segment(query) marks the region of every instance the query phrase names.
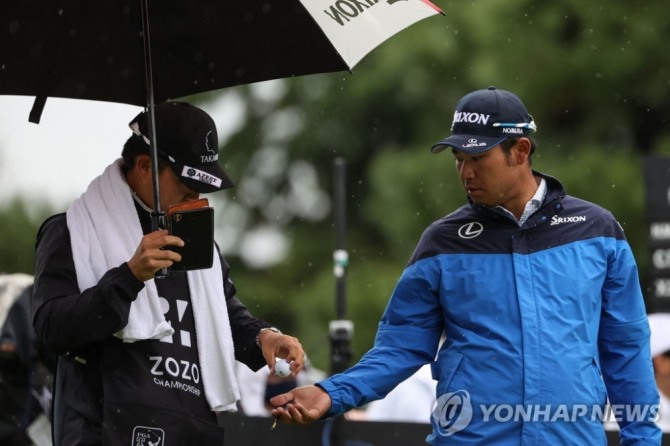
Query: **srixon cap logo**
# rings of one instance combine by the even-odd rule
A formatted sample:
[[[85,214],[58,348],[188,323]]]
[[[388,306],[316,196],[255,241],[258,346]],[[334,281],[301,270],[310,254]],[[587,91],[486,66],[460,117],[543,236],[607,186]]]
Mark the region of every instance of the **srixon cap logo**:
[[[453,117],[452,128],[455,124],[460,123],[464,123],[477,124],[486,126],[491,116],[490,114],[485,114],[473,112],[455,112]]]
[[[326,9],[324,11],[325,14],[342,26],[366,12],[366,11],[380,2],[380,0],[337,0]],[[385,0],[390,5],[409,0]]]

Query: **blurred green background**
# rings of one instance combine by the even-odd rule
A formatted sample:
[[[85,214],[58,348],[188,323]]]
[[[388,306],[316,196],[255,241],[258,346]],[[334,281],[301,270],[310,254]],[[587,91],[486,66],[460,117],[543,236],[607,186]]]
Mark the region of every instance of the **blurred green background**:
[[[451,154],[432,155],[428,147],[448,134],[454,105],[467,92],[493,85],[519,94],[538,125],[535,169],[559,177],[570,193],[609,208],[623,225],[638,261],[644,287],[647,257],[642,160],[646,155],[670,156],[670,19],[665,2],[607,0],[548,2],[522,0],[452,1],[434,0],[447,14],[426,19],[387,41],[348,73],[321,74],[228,89],[187,99],[199,105],[226,99],[239,105],[239,126],[221,142],[221,160],[239,187],[210,197],[216,205],[217,238],[230,264],[241,300],[258,316],[299,337],[316,367],[329,370],[328,322],[335,318],[335,282],[333,274],[333,161],[340,156],[347,164],[347,220],[346,243],[350,258],[347,274],[347,317],[354,322],[354,361],[371,347],[378,321],[393,288],[425,226],[464,203],[465,195],[457,181]],[[32,273],[34,237],[41,221],[50,213],[65,211],[17,196],[1,207],[0,270]]]

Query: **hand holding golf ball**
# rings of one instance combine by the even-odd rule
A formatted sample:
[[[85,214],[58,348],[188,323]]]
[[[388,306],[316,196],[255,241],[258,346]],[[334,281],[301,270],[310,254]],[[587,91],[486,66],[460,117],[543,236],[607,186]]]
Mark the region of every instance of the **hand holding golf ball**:
[[[278,359],[275,364],[275,375],[279,377],[287,377],[291,374],[291,370],[290,363],[283,359]]]

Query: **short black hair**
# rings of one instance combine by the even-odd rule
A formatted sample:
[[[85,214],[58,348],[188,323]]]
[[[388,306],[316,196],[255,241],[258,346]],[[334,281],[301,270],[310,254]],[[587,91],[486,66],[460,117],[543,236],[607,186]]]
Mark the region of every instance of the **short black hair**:
[[[505,155],[509,155],[513,146],[517,143],[520,138],[509,138],[502,142],[500,145]],[[532,155],[536,148],[536,143],[533,137],[525,136],[530,141],[531,145],[530,151],[528,159],[529,165],[533,164],[532,163]]]
[[[151,152],[149,146],[145,141],[143,137],[138,135],[133,134],[125,143],[121,154],[123,161],[122,166],[122,170],[124,174],[128,172],[134,166],[136,158],[140,155],[147,155]],[[162,159],[158,159],[158,165],[159,171],[168,166],[167,162]]]

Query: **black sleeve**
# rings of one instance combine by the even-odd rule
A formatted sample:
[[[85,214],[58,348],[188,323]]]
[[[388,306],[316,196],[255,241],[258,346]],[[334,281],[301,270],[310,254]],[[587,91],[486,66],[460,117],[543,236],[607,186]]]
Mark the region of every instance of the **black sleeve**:
[[[256,337],[259,331],[263,328],[269,327],[272,325],[254,317],[248,310],[236,297],[236,289],[230,277],[230,268],[225,259],[221,258],[221,262],[224,284],[224,288],[227,301],[227,308],[229,316],[234,345],[236,359],[241,362],[247,365],[251,370],[256,371],[266,365],[265,360],[260,349],[256,344]]]
[[[103,276],[96,286],[80,292],[77,281],[70,243],[70,235],[67,225],[65,214],[60,214],[46,220],[38,232],[36,244],[35,273],[35,284],[32,299],[32,315],[33,325],[40,340],[50,349],[58,353],[62,353],[84,349],[108,338],[127,324],[131,304],[145,285],[136,279],[126,263],[111,269]]]

